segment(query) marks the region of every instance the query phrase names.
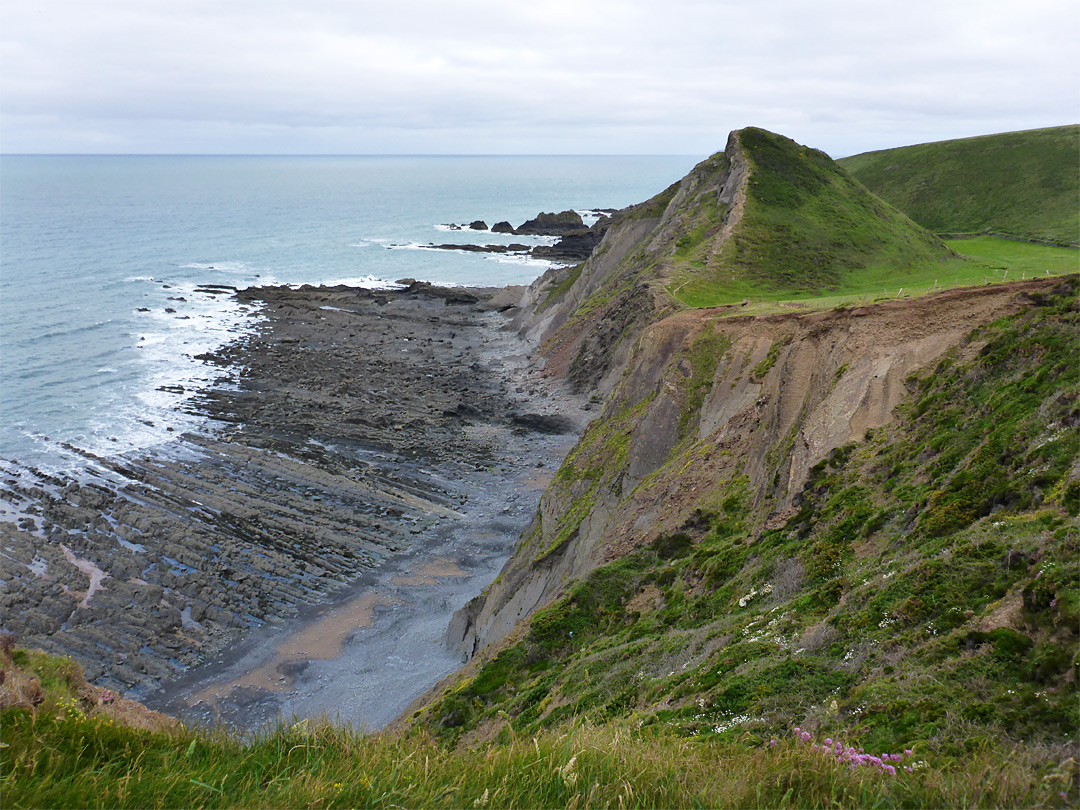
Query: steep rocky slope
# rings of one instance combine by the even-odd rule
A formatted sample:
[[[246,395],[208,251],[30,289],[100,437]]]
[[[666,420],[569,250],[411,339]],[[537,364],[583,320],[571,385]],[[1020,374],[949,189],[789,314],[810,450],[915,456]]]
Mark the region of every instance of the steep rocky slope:
[[[627,362],[627,370],[541,500],[539,513],[497,582],[457,617],[450,638],[469,654],[507,634],[518,622],[562,592],[565,585],[601,564],[682,528],[697,512],[721,513],[724,501],[736,492],[752,526],[783,525],[813,468],[837,449],[892,421],[894,408],[912,394],[911,380],[957,350],[973,327],[1026,308],[1032,291],[1060,283],[1054,279],[1029,285],[1003,285],[837,311],[757,317],[731,317],[731,311],[699,310],[677,313],[644,329]]]
[[[732,243],[762,236],[746,268],[764,269],[756,284],[799,289],[802,281],[769,274],[771,257],[799,252],[791,230],[748,228],[754,185],[774,186],[776,161],[755,161],[746,147],[756,142],[790,156],[803,148],[765,132],[734,132],[727,147],[659,197],[613,218],[598,249],[584,265],[535,283],[520,303],[519,326],[539,344],[549,373],[569,379],[604,405],[541,499],[539,511],[495,584],[456,615],[448,639],[474,661],[418,716],[450,739],[506,717],[515,728],[530,729],[571,716],[601,720],[628,715],[705,734],[753,729],[776,734],[785,720],[914,737],[945,733],[951,746],[976,724],[980,731],[1061,740],[1076,702],[1078,593],[1075,588],[1080,434],[1076,397],[1077,314],[1075,277],[969,289],[863,306],[755,317],[740,315],[740,305],[687,310],[671,283],[687,273],[678,245],[694,244],[695,254],[730,258]],[[930,236],[864,192],[839,200],[831,181],[800,190],[799,207],[820,211],[840,205],[844,221],[877,222],[873,243],[898,261],[913,244],[940,258],[948,256]],[[924,688],[956,678],[963,690]],[[704,261],[696,270],[705,278],[717,267]],[[1000,707],[1016,693],[1022,709]],[[822,243],[848,232],[837,226]],[[856,274],[851,259],[838,273]]]
[[[804,318],[732,319],[739,306],[690,312],[677,295],[690,285],[715,297],[767,290],[795,293],[820,289],[869,265],[947,260],[952,254],[942,243],[860,187],[824,154],[762,129],[732,131],[724,152],[712,156],[658,196],[613,216],[591,258],[574,268],[551,271],[529,287],[520,300],[516,326],[539,346],[549,373],[606,402],[602,417],[593,424],[544,498],[539,513],[513,561],[488,594],[477,599],[456,618],[450,637],[469,653],[506,633],[516,622],[557,593],[563,583],[595,566],[616,537],[653,535],[698,506],[706,491],[691,499],[678,480],[667,484],[688,507],[676,510],[661,492],[659,470],[692,445],[722,445],[750,426],[755,428],[751,441],[736,442],[742,461],[723,467],[691,465],[688,472],[710,480],[705,490],[718,491],[735,476],[753,474],[756,503],[785,508],[813,462],[866,427],[883,424],[898,400],[904,375],[933,359],[959,336],[967,318],[986,318],[1000,303],[955,303],[912,324],[909,312],[867,319],[868,310]],[[643,506],[650,497],[668,505],[664,511]]]

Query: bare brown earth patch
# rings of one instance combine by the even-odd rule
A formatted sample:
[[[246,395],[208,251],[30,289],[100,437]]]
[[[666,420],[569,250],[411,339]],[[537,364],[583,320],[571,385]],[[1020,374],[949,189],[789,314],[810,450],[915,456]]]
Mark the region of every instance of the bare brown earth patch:
[[[654,585],[650,585],[645,588],[638,594],[626,603],[626,609],[628,613],[636,612],[643,614],[658,609],[662,603],[662,595],[660,590]]]
[[[1022,626],[1022,599],[1020,593],[1013,590],[999,601],[991,605],[990,611],[979,620],[979,630],[986,632],[1001,628],[1013,628]]]

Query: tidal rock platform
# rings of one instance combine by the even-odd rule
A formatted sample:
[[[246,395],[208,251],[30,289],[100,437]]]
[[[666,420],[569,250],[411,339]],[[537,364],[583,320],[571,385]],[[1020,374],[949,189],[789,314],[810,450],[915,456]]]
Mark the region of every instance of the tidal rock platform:
[[[86,468],[67,476],[7,467],[0,488],[7,520],[0,522],[0,623],[24,645],[72,656],[98,685],[121,689],[190,719],[249,726],[287,714],[329,715],[368,728],[390,722],[395,704],[378,685],[381,672],[402,706],[456,664],[441,643],[449,616],[493,578],[535,510],[541,489],[571,445],[581,420],[580,404],[546,380],[527,358],[527,347],[508,325],[499,291],[410,285],[402,290],[264,287],[236,293],[252,310],[252,327],[245,336],[204,360],[222,368],[224,381],[187,400],[187,407],[205,416],[206,428],[148,452],[110,458],[86,455]]]

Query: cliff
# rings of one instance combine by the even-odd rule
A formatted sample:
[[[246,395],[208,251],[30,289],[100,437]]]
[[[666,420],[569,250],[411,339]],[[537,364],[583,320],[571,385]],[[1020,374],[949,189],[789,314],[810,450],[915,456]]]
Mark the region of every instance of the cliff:
[[[1075,276],[959,289],[917,297],[866,296],[862,303],[823,305],[813,292],[889,283],[904,285],[908,263],[957,261],[939,242],[811,150],[760,130],[733,132],[726,148],[655,199],[614,216],[588,262],[541,278],[520,299],[517,326],[535,342],[549,373],[592,395],[603,409],[565,460],[505,568],[489,589],[456,614],[447,637],[470,661],[416,716],[444,738],[486,733],[501,721],[530,732],[570,717],[660,723],[697,735],[749,728],[776,734],[791,720],[827,730],[860,728],[874,746],[930,737],[951,746],[973,733],[1062,741],[1075,707],[1080,596],[1074,586],[1080,503],[1080,418],[1076,405],[1077,306]],[[695,300],[732,298],[751,288],[777,302],[767,314],[751,315],[743,301],[693,309],[679,295],[696,285]],[[841,245],[819,262],[793,258],[807,243],[798,235],[816,221],[815,245]],[[761,198],[753,188],[793,190]],[[967,683],[961,691],[926,684]],[[755,159],[752,144],[774,154]],[[1016,711],[1001,708],[1019,694]]]
[[[600,565],[692,524],[696,513],[723,513],[724,501],[735,495],[757,529],[783,524],[795,511],[794,505],[813,468],[836,450],[891,422],[895,408],[912,394],[911,379],[932,370],[943,357],[959,348],[973,328],[1025,308],[1032,285],[1019,284],[948,292],[935,296],[818,313],[739,317],[723,311],[699,310],[676,313],[643,329],[599,418],[591,424],[541,500],[538,514],[497,581],[456,616],[448,638],[467,655],[503,638],[519,622],[560,594],[566,585]]]
[[[662,193],[603,222],[602,241],[584,263],[544,274],[521,297],[515,325],[538,346],[549,374],[606,401],[602,416],[591,426],[543,498],[538,515],[497,582],[458,614],[449,631],[451,642],[469,654],[504,635],[521,619],[552,598],[563,584],[615,554],[677,525],[696,509],[707,508],[735,480],[747,475],[757,511],[778,513],[789,507],[809,468],[836,447],[887,421],[909,373],[932,361],[960,336],[968,319],[986,318],[1003,303],[999,299],[953,300],[944,307],[915,303],[928,311],[913,318],[906,305],[799,317],[738,318],[740,305],[691,310],[680,296],[692,290],[692,300],[742,301],[742,295],[799,296],[846,284],[866,270],[948,260],[954,255],[943,244],[865,190],[824,154],[764,130],[750,128],[731,132],[724,152],[712,156]],[[723,464],[688,462],[730,445]],[[750,427],[749,441],[737,440]]]

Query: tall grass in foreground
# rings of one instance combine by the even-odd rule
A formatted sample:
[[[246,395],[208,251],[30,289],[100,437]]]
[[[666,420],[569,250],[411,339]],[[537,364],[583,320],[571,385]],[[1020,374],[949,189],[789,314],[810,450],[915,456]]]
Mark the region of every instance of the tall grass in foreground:
[[[22,710],[3,713],[0,805],[7,809],[21,807],[492,807],[800,807],[1053,807],[1075,802],[1074,762],[1060,762],[1061,752],[1051,748],[1004,748],[974,753],[963,760],[944,759],[916,750],[909,755],[913,770],[894,773],[843,763],[795,736],[764,747],[700,740],[623,725],[577,726],[532,737],[503,728],[497,740],[469,749],[449,750],[423,735],[363,737],[346,730],[304,723],[270,732],[254,742],[186,730],[154,734],[137,732],[73,712],[31,714]]]

